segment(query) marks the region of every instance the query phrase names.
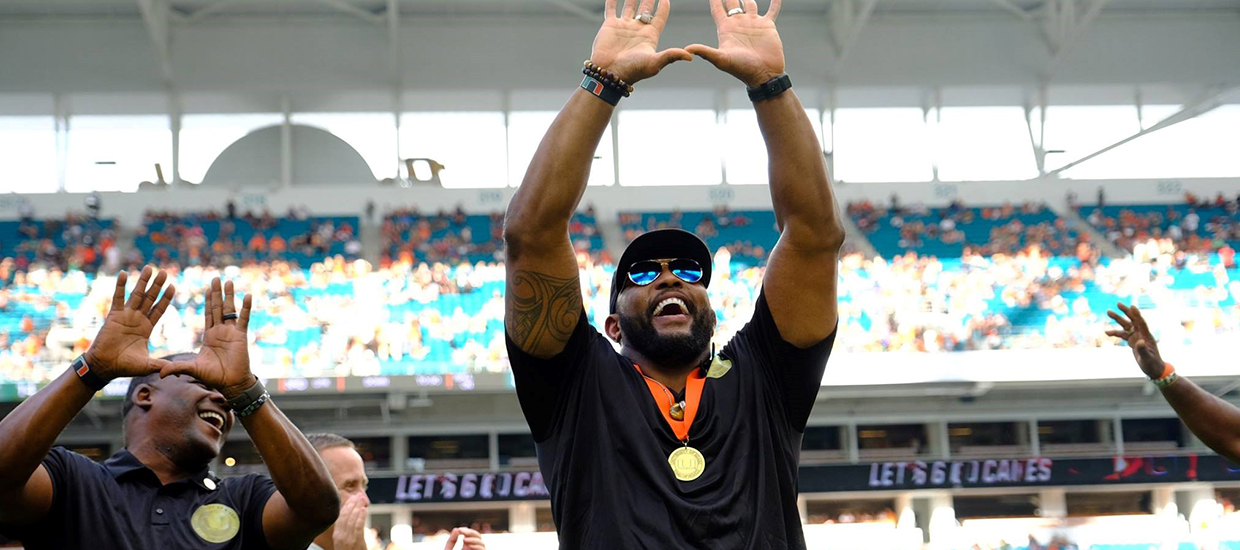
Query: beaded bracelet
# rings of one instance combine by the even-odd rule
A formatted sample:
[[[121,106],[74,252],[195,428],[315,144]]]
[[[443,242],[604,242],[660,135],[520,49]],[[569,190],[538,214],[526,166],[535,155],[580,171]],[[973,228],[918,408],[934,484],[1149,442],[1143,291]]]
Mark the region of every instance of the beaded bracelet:
[[[601,82],[606,86],[614,88],[625,97],[629,97],[634,88],[622,79],[607,69],[598,66],[587,59],[584,63],[583,74]]]

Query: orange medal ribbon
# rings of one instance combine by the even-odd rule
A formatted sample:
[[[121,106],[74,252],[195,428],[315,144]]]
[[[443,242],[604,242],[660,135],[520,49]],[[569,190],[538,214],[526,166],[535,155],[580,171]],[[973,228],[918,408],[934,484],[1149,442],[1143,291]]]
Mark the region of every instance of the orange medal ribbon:
[[[671,408],[673,404],[670,390],[660,383],[644,375],[641,367],[634,363],[634,366],[643,377],[653,398],[658,405],[660,411],[679,440],[683,442],[687,441],[690,427],[697,413],[706,377],[702,369],[696,369],[686,378],[685,405],[684,420],[675,420],[671,415]]]

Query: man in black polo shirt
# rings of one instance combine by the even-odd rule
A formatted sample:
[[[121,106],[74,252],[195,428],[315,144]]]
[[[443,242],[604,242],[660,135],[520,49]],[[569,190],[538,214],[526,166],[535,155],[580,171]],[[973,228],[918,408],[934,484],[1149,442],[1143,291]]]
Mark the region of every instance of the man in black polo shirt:
[[[796,503],[798,458],[802,434],[818,391],[836,326],[836,268],[844,234],[815,132],[784,73],[783,49],[774,23],[781,2],[774,0],[764,17],[752,0],[710,0],[720,45],[656,51],[657,40],[667,20],[667,1],[654,13],[655,0],[627,0],[618,18],[614,0],[608,0],[604,23],[595,40],[585,80],[552,124],[510,205],[506,221],[507,260],[506,329],[518,396],[537,444],[540,466],[548,485],[562,549],[642,548],[777,549],[805,547]],[[570,219],[585,189],[593,154],[620,98],[630,92],[629,85],[654,75],[674,60],[690,60],[692,52],[743,81],[749,88],[770,159],[770,188],[782,235],[769,258],[765,280],[751,321],[712,359],[710,340],[716,319],[705,289],[711,278],[710,252],[700,239],[682,230],[655,231],[636,238],[621,257],[614,280],[606,334],[620,349],[588,324],[568,229]],[[650,151],[649,155],[676,155],[676,150]],[[647,191],[657,204],[659,191]]]
[[[0,532],[33,550],[110,549],[303,549],[336,519],[340,500],[322,460],[297,428],[269,400],[261,384],[250,370],[246,334],[252,299],[247,295],[240,311],[235,310],[232,282],[221,291],[220,279],[215,279],[207,296],[205,332],[200,353],[155,360],[148,355],[148,338],[176,292],[171,284],[159,297],[167,275],[160,271],[151,283],[152,268],[145,268],[127,302],[124,272],[118,276],[110,312],[88,351],[68,371],[13,410],[0,424]],[[111,378],[133,377],[124,405],[125,448],[101,464],[52,444],[70,421]],[[208,472],[235,420],[239,418],[266,462],[272,478],[251,475],[220,480]]]

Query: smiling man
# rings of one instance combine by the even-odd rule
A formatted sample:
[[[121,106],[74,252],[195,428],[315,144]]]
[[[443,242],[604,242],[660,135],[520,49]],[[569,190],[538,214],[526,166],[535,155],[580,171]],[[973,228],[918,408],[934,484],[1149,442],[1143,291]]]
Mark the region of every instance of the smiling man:
[[[167,275],[160,271],[151,282],[152,268],[144,269],[131,296],[125,301],[125,273],[118,276],[110,311],[89,350],[58,378],[17,407],[0,422],[0,533],[20,541],[30,550],[267,549],[303,549],[336,519],[340,500],[324,464],[299,430],[277,409],[250,370],[246,332],[252,303],[248,295],[240,311],[235,309],[232,283],[223,288],[216,278],[207,296],[204,339],[200,352],[159,359],[148,357],[148,338],[176,292],[170,284],[160,296]],[[123,405],[125,447],[102,464],[52,444],[64,429],[109,380],[121,377],[133,377]],[[208,470],[236,421],[242,423],[267,464],[271,478],[254,474],[220,480]]]
[[[507,262],[506,331],[518,396],[537,445],[540,467],[549,487],[561,548],[803,549],[805,545],[796,504],[799,445],[833,344],[836,322],[836,269],[844,234],[815,131],[784,72],[783,49],[775,24],[781,1],[773,0],[764,16],[752,0],[709,0],[720,47],[696,45],[657,52],[657,41],[668,19],[669,1],[628,0],[617,17],[615,0],[608,0],[604,23],[596,37],[584,79],[547,132],[508,210],[505,228]],[[746,84],[769,154],[771,193],[781,235],[768,260],[766,276],[751,321],[712,359],[710,341],[716,319],[706,292],[712,276],[708,247],[693,234],[677,230],[654,231],[636,238],[620,258],[613,284],[605,338],[588,323],[569,232],[569,221],[586,188],[592,157],[618,102],[633,91],[630,85],[653,76],[674,60],[692,60],[693,53]],[[648,155],[676,155],[676,150],[650,150]]]

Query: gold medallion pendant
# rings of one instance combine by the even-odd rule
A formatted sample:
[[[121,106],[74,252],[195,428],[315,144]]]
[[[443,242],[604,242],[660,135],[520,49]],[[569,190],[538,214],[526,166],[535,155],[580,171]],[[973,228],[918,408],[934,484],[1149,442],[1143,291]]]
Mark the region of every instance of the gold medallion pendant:
[[[705,460],[703,455],[697,450],[689,446],[685,446],[674,451],[669,456],[668,461],[676,478],[681,481],[692,481],[701,476],[705,468]]]

